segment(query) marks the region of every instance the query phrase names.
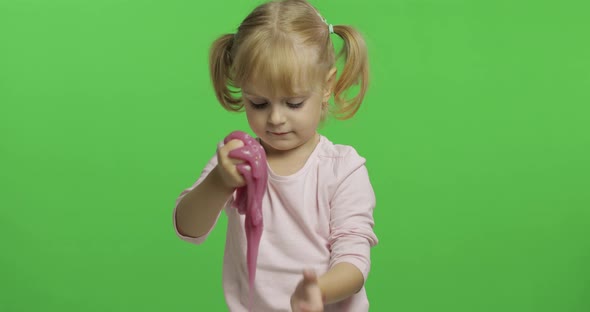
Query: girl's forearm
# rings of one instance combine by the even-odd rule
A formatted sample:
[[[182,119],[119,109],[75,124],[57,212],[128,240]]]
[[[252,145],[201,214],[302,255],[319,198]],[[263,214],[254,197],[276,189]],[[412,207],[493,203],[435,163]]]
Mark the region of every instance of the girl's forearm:
[[[178,205],[176,212],[176,224],[179,232],[185,236],[196,237],[204,235],[213,225],[223,206],[232,194],[234,190],[223,185],[217,171],[217,167],[210,172],[210,174],[198,186],[185,195]]]
[[[364,286],[364,277],[360,270],[351,263],[343,262],[337,264],[324,274],[318,278],[318,284],[324,297],[324,304],[331,304],[343,300],[356,293]]]

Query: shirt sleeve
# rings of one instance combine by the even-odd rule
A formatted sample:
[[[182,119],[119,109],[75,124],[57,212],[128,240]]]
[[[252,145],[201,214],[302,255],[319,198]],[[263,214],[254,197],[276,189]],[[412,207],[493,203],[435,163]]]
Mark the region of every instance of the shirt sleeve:
[[[216,154],[206,165],[202,171],[200,176],[196,182],[190,187],[182,191],[176,199],[173,214],[173,223],[176,235],[183,240],[195,244],[200,244],[204,242],[209,235],[219,219],[221,212],[217,215],[216,219],[211,228],[204,234],[198,237],[193,237],[182,235],[179,231],[176,222],[176,211],[180,202],[184,197],[187,194],[202,182],[215,167],[218,163]],[[224,207],[224,208],[231,204],[233,196],[229,198]]]
[[[330,267],[342,262],[347,262],[356,266],[362,273],[366,282],[370,268],[370,248],[377,244],[378,240],[373,230],[374,225],[373,212],[376,202],[375,195],[369,177],[364,158],[353,152],[348,160],[343,160],[344,165],[340,165],[338,170],[340,183],[337,187],[330,203],[330,234],[329,241],[331,249]]]

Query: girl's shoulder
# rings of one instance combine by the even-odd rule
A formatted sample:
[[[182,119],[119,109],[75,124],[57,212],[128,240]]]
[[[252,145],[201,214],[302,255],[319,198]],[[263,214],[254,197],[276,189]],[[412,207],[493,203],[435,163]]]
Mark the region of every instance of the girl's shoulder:
[[[330,165],[334,171],[341,174],[347,172],[353,171],[365,165],[366,159],[357,152],[355,148],[349,145],[339,144],[335,144],[326,137],[321,135],[317,157],[322,165]]]
[[[335,144],[326,137],[321,135],[320,140],[318,153],[318,157],[327,158],[331,158],[345,160],[360,160],[365,161],[365,158],[358,154],[355,148],[349,145],[339,144]]]

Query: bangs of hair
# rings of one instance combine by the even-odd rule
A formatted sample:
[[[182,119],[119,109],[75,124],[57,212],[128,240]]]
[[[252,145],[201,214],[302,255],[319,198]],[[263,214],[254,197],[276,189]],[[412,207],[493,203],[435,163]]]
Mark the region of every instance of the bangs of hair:
[[[317,54],[311,49],[293,38],[281,33],[262,31],[249,37],[246,41],[241,43],[234,60],[233,70],[235,86],[241,88],[249,83],[254,81],[258,84],[269,86],[273,96],[281,95],[288,96],[295,96],[312,91],[322,86],[321,74],[328,71],[317,61]]]

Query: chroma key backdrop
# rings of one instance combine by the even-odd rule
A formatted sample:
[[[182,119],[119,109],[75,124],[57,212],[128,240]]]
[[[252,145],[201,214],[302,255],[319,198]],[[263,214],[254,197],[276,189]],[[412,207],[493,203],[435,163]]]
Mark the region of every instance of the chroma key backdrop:
[[[364,33],[368,46],[372,78],[366,99],[355,117],[346,121],[329,119],[319,131],[335,143],[351,145],[365,158],[377,199],[374,228],[380,242],[372,250],[372,264],[366,287],[372,312],[590,312],[590,2],[579,0],[546,1],[392,0],[310,0],[332,25],[351,24]],[[175,198],[195,181],[206,163],[214,154],[218,142],[235,129],[251,133],[243,113],[227,113],[216,101],[208,74],[208,48],[218,35],[234,32],[243,18],[261,1],[246,0],[206,1],[141,1],[1,0],[0,13],[0,311],[145,311],[227,311],[222,290],[222,266],[227,218],[224,214],[204,245],[192,245],[177,238],[171,225]],[[343,45],[338,36],[333,36],[337,48]]]

